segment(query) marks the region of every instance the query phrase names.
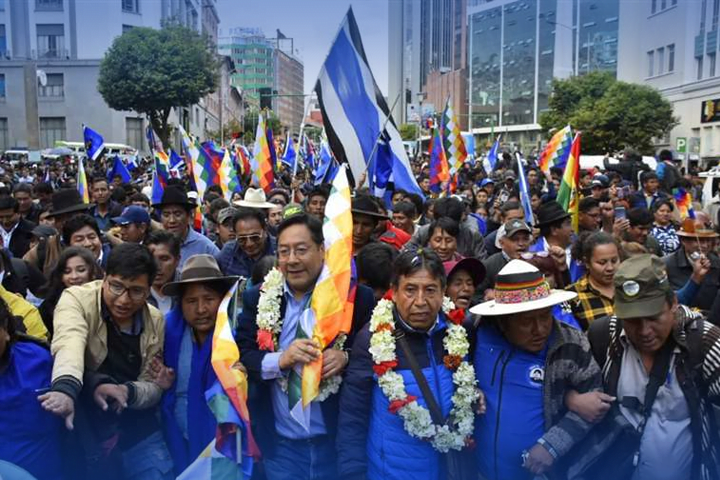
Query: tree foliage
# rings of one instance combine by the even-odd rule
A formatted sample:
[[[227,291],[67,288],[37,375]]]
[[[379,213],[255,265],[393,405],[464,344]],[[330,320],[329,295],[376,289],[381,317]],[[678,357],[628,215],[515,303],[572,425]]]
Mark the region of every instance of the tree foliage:
[[[253,109],[246,112],[243,122],[244,131],[243,140],[246,145],[252,145],[255,139],[258,121],[258,110]],[[266,127],[269,126],[273,132],[275,136],[282,132],[282,126],[280,120],[274,112],[267,110],[263,115],[265,121]]]
[[[167,123],[172,108],[194,105],[204,96],[214,91],[218,83],[219,63],[207,39],[191,29],[178,25],[168,25],[160,29],[136,27],[116,38],[101,63],[98,84],[98,89],[106,103],[113,109],[122,111],[133,110],[147,115],[153,128],[166,146],[172,129]]]
[[[418,132],[418,126],[415,124],[410,124],[406,123],[400,125],[399,130],[400,135],[403,141],[408,141],[417,140]]]
[[[612,75],[602,72],[593,72],[584,76],[554,81],[548,110],[540,118],[540,124],[549,138],[552,130],[559,129],[569,124],[574,130],[582,132],[582,151],[592,154],[603,154],[620,150],[629,147],[634,148],[643,153],[653,153],[653,139],[664,137],[678,122],[673,113],[672,105],[652,87],[616,81]]]

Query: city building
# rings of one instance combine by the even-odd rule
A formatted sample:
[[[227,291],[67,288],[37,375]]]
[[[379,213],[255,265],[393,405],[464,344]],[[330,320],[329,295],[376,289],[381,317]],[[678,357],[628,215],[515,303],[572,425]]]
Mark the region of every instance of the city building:
[[[466,107],[469,123],[468,128],[489,143],[491,135],[503,134],[503,140],[527,150],[540,145],[541,138],[539,115],[547,109],[552,80],[599,70],[608,71],[617,76],[618,64],[618,48],[623,42],[618,33],[619,7],[621,0],[503,0],[489,1],[475,0],[468,9],[468,79],[470,100]],[[631,42],[627,48],[636,48]]]
[[[278,30],[275,38],[269,38],[258,28],[232,28],[222,32],[219,41],[219,52],[232,58],[237,68],[232,76],[232,85],[239,87],[244,93],[246,102],[250,108],[259,109],[270,108],[277,114],[282,124],[289,129],[298,129],[304,115],[304,66],[294,47],[294,40],[285,36]]]
[[[687,1],[681,0],[638,0],[633,2],[621,2],[620,13],[620,36],[622,45],[630,44],[632,48],[621,48],[618,57],[618,78],[625,81],[649,85],[655,88],[672,104],[679,123],[666,138],[657,139],[657,148],[670,148],[676,151],[680,157],[693,163],[700,161],[704,164],[716,163],[720,158],[720,70],[717,65],[718,39],[718,20],[720,16],[720,2],[716,0]]]
[[[467,24],[466,10],[467,0],[389,0],[389,79],[389,106],[395,105],[392,114],[397,123],[420,122],[421,118],[441,112],[448,97],[452,98],[454,108],[464,129],[466,123],[467,91],[464,81],[468,74],[461,70],[466,66]]]
[[[218,19],[214,0],[111,0],[99,2],[80,2],[76,0],[0,0],[0,151],[11,147],[48,148],[58,140],[81,141],[83,122],[101,133],[107,142],[128,144],[146,153],[147,149],[144,132],[148,120],[136,112],[119,112],[109,108],[96,89],[101,59],[116,37],[134,27],[158,28],[166,21],[176,21],[213,37],[212,27],[217,29]],[[205,128],[205,103],[202,99],[198,105],[175,110],[170,118],[172,123],[182,122],[190,132],[202,136]]]

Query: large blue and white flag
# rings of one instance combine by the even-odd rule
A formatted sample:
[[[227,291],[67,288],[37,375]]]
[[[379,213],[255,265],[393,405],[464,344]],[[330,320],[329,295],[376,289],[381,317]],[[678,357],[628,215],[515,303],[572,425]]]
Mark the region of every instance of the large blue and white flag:
[[[186,164],[182,157],[174,150],[170,150],[169,161],[169,174],[170,178],[182,178],[184,173],[186,169]]]
[[[402,189],[422,195],[412,170],[398,130],[390,115],[388,106],[375,81],[367,60],[358,27],[353,12],[350,7],[319,74],[315,89],[317,94],[330,146],[338,162],[349,164],[354,180],[358,182],[381,153],[379,149],[373,148],[381,135],[388,139],[389,151],[393,157],[391,181],[397,189]]]
[[[83,124],[83,130],[84,142],[87,156],[93,160],[97,160],[97,158],[101,156],[105,147],[103,137],[98,133]]]

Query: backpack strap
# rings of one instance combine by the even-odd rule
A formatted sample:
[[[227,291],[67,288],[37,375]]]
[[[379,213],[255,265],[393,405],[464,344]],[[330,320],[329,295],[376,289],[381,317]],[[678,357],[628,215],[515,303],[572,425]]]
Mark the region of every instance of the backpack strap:
[[[607,361],[608,350],[610,343],[610,325],[611,317],[606,316],[598,319],[593,322],[587,332],[587,336],[591,346],[592,353],[601,370],[603,369]]]

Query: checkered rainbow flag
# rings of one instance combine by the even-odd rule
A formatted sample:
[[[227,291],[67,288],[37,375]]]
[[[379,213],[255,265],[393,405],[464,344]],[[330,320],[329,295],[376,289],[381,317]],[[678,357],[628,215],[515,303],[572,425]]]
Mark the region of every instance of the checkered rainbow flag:
[[[463,138],[458,121],[451,104],[451,97],[449,97],[441,120],[441,133],[445,151],[450,170],[451,175],[455,175],[462,167],[468,156],[464,138]]]

